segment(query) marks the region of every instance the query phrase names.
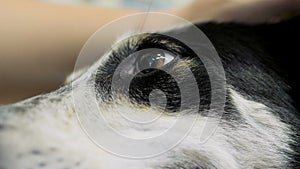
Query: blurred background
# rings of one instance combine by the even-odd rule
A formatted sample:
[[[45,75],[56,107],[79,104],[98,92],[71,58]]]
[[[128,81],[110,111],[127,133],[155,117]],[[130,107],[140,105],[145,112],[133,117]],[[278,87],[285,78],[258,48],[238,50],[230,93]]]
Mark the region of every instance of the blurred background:
[[[72,71],[77,57],[82,47],[88,38],[99,28],[117,18],[141,11],[164,10],[176,8],[185,5],[193,0],[4,0],[0,1],[0,98],[0,105],[12,103],[37,95],[47,93],[56,89],[63,85],[65,79]]]
[[[188,3],[192,1],[190,0],[41,0],[44,1],[57,3],[74,4],[89,4],[98,6],[113,7],[131,8],[140,9],[146,9],[148,8],[148,4],[151,4],[151,9],[158,9],[158,10],[170,8],[178,7]]]

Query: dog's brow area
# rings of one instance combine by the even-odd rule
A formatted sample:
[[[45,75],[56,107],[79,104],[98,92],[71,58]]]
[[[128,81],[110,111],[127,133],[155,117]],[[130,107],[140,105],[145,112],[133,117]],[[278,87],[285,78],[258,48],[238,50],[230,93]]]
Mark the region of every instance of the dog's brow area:
[[[122,39],[118,40],[112,47],[112,51],[110,56],[109,54],[109,57],[126,57],[135,52],[138,50],[141,50],[147,48],[160,48],[165,50],[169,50],[172,52],[170,53],[175,52],[180,53],[183,48],[183,47],[171,40],[173,39],[168,38],[164,35],[159,34],[155,33],[142,33],[144,34],[139,34],[135,35]]]

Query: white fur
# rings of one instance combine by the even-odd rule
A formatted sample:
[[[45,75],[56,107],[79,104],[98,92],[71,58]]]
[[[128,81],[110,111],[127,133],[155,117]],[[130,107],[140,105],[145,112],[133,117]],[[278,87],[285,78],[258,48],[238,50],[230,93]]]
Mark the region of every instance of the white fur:
[[[10,126],[10,129],[0,131],[0,166],[6,169],[13,169],[36,168],[42,163],[46,164],[43,168],[49,169],[66,167],[74,169],[80,168],[97,169],[103,168],[107,169],[122,168],[162,168],[164,167],[175,168],[174,163],[181,163],[187,167],[198,165],[225,169],[250,168],[281,168],[286,164],[287,159],[284,155],[283,151],[291,151],[288,145],[290,130],[288,125],[281,122],[279,118],[272,114],[271,110],[263,104],[252,101],[246,99],[235,91],[231,89],[230,96],[244,122],[234,121],[228,122],[222,121],[213,136],[205,144],[200,144],[199,138],[207,117],[199,117],[196,122],[192,130],[182,143],[173,149],[159,156],[147,159],[133,160],[117,157],[104,151],[95,145],[85,134],[82,130],[78,122],[72,105],[71,94],[66,95],[60,103],[50,103],[49,99],[56,96],[50,95],[48,99],[44,100],[37,106],[22,113],[8,115],[8,121],[1,120],[0,124],[4,126]],[[139,128],[135,128],[124,123],[120,124],[118,119],[113,118],[108,119],[115,124],[119,124],[118,128],[125,133],[129,133],[131,136],[144,137],[145,135]],[[162,119],[157,125],[147,128],[147,135],[152,135],[166,128],[174,119],[174,117],[162,115]],[[134,113],[139,113],[144,112],[137,108],[127,107],[124,104],[116,107]],[[32,150],[39,150],[40,154],[32,154]],[[115,110],[111,110],[107,109],[112,116]],[[188,115],[184,118],[189,119]]]

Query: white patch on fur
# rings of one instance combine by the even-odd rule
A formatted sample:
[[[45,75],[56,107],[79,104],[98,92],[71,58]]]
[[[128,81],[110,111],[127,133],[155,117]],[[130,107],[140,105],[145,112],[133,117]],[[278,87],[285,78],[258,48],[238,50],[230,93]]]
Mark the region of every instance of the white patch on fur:
[[[288,143],[291,142],[289,137],[291,131],[288,125],[280,121],[280,119],[273,114],[270,109],[263,104],[248,100],[233,90],[230,90],[230,96],[234,104],[238,110],[236,113],[240,114],[242,121],[222,121],[214,135],[203,145],[198,144],[199,134],[204,123],[204,118],[199,118],[198,121],[193,130],[190,134],[178,148],[173,150],[173,157],[166,165],[174,168],[173,163],[177,160],[187,161],[186,164],[190,161],[196,165],[199,164],[202,166],[210,168],[226,168],[230,169],[247,168],[284,168],[288,162],[288,158],[285,154],[292,151],[291,150]],[[161,164],[165,164],[162,160]]]
[[[288,143],[292,142],[289,136],[292,133],[288,124],[281,122],[280,118],[272,113],[272,110],[263,104],[252,101],[246,99],[235,91],[234,90],[230,90],[232,100],[238,111],[241,114],[242,118],[245,122],[237,123],[238,130],[232,132],[230,136],[229,136],[233,146],[240,149],[239,153],[236,155],[237,161],[239,161],[243,169],[244,168],[282,168],[286,165],[288,158],[284,155],[288,152],[291,152],[291,150]]]

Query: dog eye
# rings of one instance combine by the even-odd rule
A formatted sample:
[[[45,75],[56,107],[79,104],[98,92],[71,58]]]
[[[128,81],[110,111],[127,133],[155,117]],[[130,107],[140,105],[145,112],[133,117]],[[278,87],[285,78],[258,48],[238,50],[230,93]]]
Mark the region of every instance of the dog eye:
[[[161,50],[159,51],[148,51],[144,53],[141,53],[139,57],[136,62],[136,65],[137,69],[141,71],[142,70],[146,68],[148,68],[161,69],[161,68],[169,63],[174,60],[175,56],[168,52]]]

